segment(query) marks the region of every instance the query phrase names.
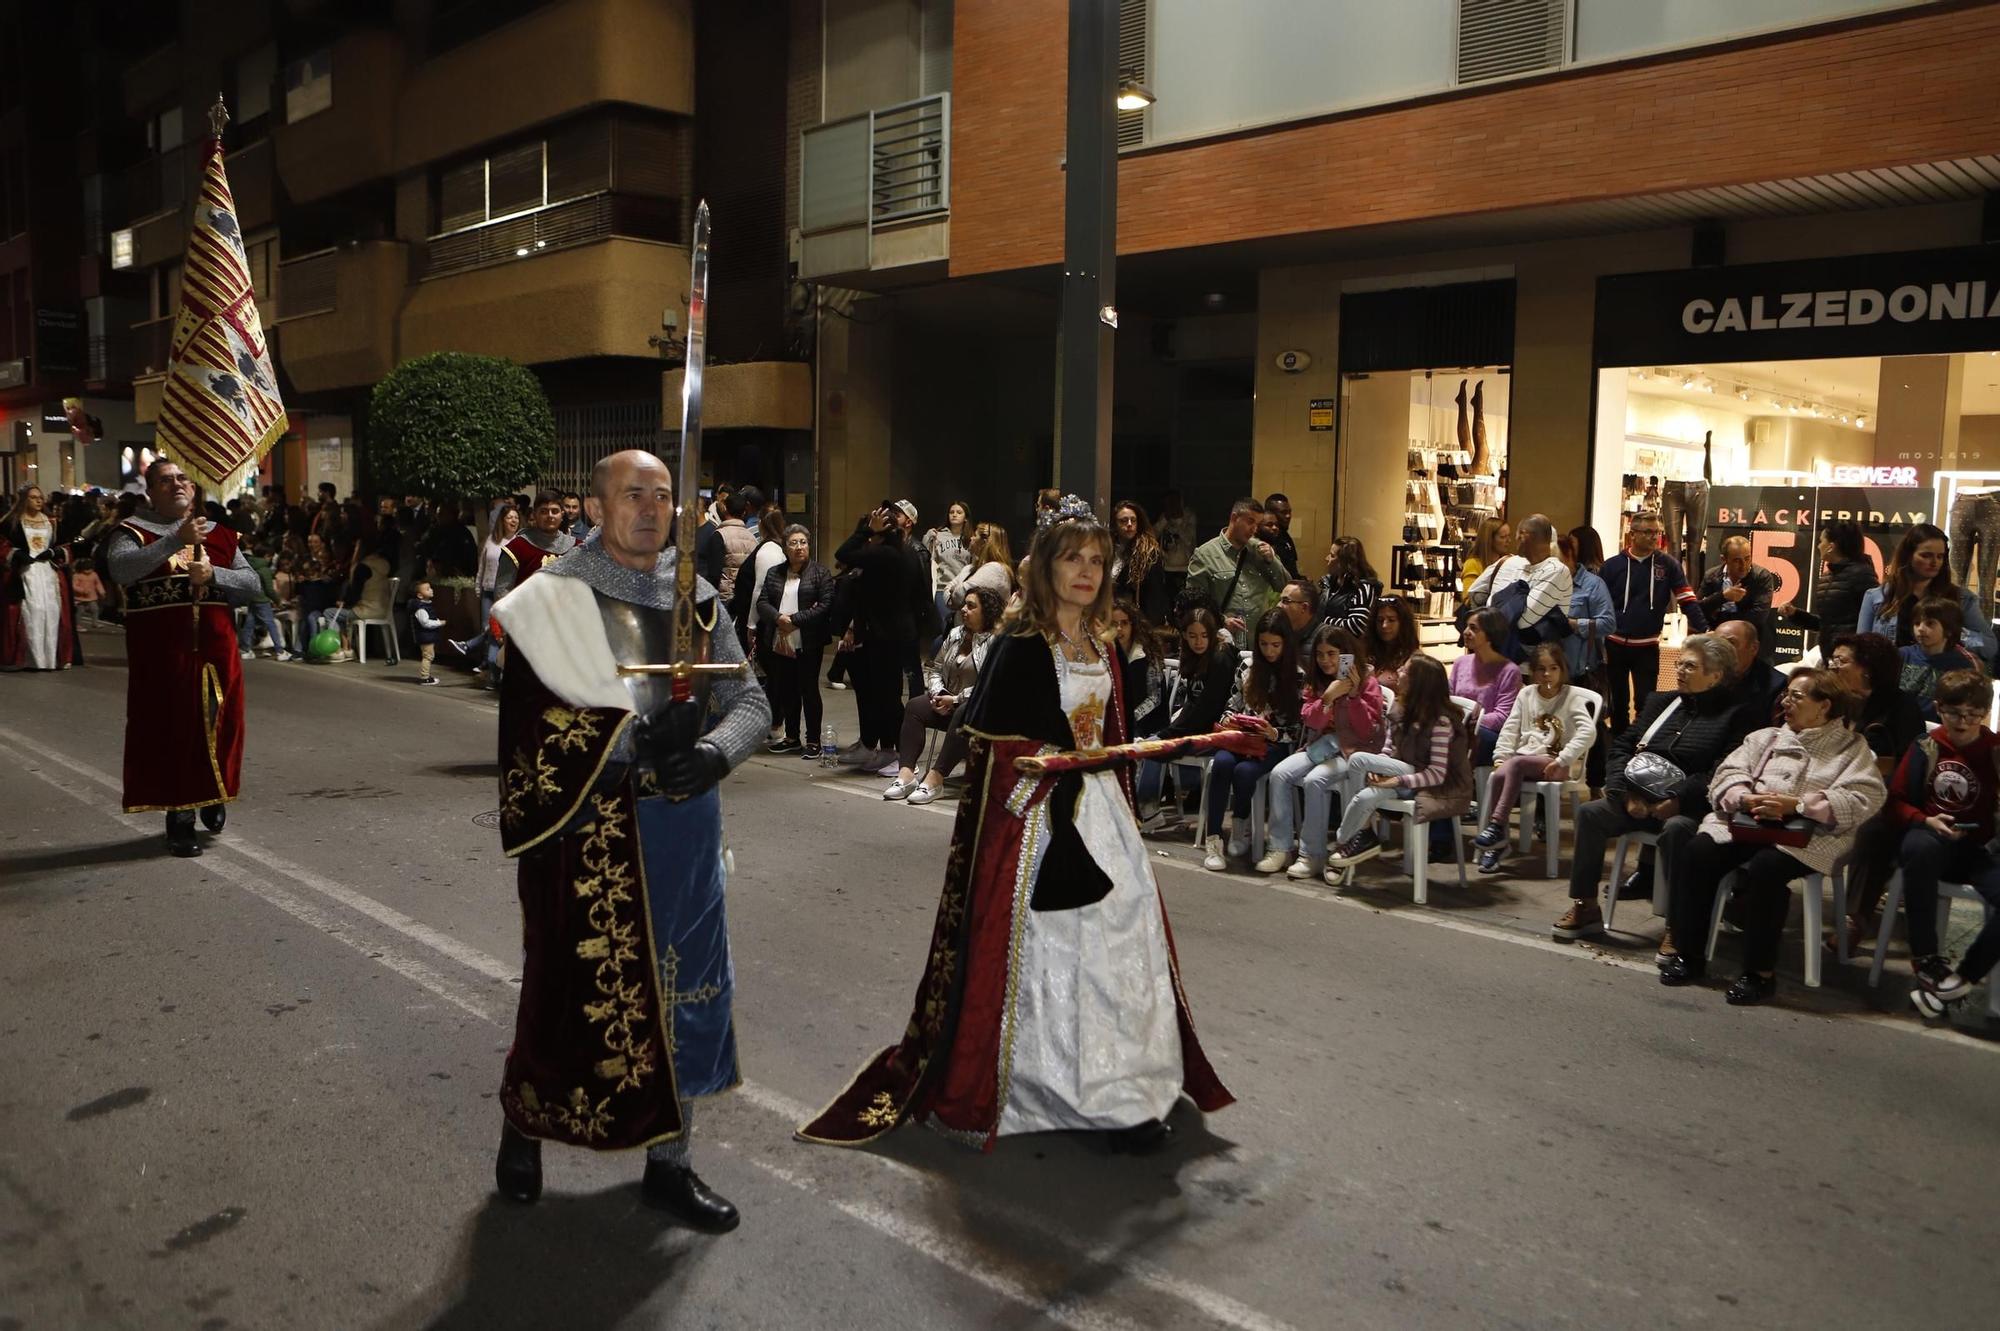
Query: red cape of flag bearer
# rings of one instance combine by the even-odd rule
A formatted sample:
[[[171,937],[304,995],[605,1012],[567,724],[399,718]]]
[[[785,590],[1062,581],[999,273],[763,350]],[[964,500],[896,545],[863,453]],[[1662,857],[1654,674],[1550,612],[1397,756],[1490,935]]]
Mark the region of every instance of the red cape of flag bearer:
[[[201,187],[191,209],[180,306],[172,336],[155,437],[161,458],[146,470],[148,506],[118,526],[106,543],[105,567],[127,591],[128,696],[123,803],[128,812],[163,811],[172,853],[186,857],[202,853],[193,828],[197,810],[210,832],[221,831],[226,804],[238,796],[244,733],[243,689],[231,605],[254,600],[261,582],[239,551],[235,532],[200,518],[197,485],[222,494],[278,440],[287,424],[249,275],[249,266],[225,173],[221,136],[228,114],[219,100],[211,112],[212,135],[204,142]]]

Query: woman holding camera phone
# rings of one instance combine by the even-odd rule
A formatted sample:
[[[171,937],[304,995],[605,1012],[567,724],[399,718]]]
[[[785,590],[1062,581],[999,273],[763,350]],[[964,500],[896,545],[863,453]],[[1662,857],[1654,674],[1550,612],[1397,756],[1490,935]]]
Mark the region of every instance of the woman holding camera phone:
[[[1111,539],[1082,501],[1071,496],[1034,539],[1018,612],[994,640],[960,727],[969,741],[968,793],[955,826],[947,876],[910,1022],[900,1043],[878,1053],[827,1109],[798,1131],[805,1141],[862,1145],[914,1117],[988,1149],[999,1135],[1066,1129],[1107,1131],[1114,1149],[1138,1153],[1160,1149],[1172,1135],[1163,1121],[1184,1091],[1206,1112],[1233,1102],[1202,1051],[1184,1001],[1166,917],[1134,811],[1128,759],[1067,764],[1058,772],[1020,759],[1079,758],[1126,741],[1120,674],[1109,647]]]

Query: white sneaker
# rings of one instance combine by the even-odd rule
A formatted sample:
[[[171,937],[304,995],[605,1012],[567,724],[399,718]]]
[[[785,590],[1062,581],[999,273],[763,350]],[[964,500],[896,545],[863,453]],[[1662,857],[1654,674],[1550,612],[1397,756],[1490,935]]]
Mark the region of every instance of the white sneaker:
[[[1210,836],[1205,839],[1206,856],[1201,867],[1207,870],[1220,872],[1227,869],[1227,861],[1223,838],[1219,836]]]
[[[1232,834],[1227,843],[1227,852],[1229,857],[1233,859],[1241,859],[1247,856],[1250,842],[1247,836],[1239,836]]]
[[[1291,856],[1286,850],[1274,848],[1266,853],[1254,866],[1257,872],[1265,874],[1273,874],[1285,869]]]
[[[239,658],[243,660],[249,660],[254,658],[255,654],[253,650],[247,649],[239,649]]]
[[[1322,873],[1324,868],[1323,864],[1315,862],[1301,854],[1286,871],[1288,879],[1304,881],[1319,877]]]
[[[882,793],[882,798],[887,801],[893,801],[905,799],[916,786],[916,782],[906,782],[898,778]]]
[[[936,797],[936,792],[924,782],[918,782],[911,789],[905,800],[906,804],[914,806],[927,804],[934,801]]]
[[[899,775],[901,768],[899,761],[892,755],[880,768],[872,769],[875,775],[894,778]]]
[[[280,662],[288,662],[294,659],[293,654],[287,650],[280,649],[274,652],[273,660]]]

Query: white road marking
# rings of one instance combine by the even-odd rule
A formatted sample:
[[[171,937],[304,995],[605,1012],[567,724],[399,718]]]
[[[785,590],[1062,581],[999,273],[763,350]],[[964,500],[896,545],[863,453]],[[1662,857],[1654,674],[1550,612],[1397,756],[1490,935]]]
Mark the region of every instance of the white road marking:
[[[330,915],[259,876],[211,852],[205,855],[195,872],[215,874],[409,980],[470,1015],[485,1022],[497,1022],[497,1017],[464,987],[445,978],[423,960],[410,956],[390,945],[356,937],[345,920]],[[136,833],[159,836],[159,824],[106,808],[101,800],[33,764],[35,759],[52,755],[21,748],[18,752],[29,754],[26,770],[56,790]]]
[[[350,935],[344,923],[225,858],[236,853],[486,978],[506,983],[518,983],[519,971],[364,894],[237,838],[209,844],[199,871],[214,872],[476,1017],[504,1029],[512,1014],[494,1015],[473,995],[415,958]],[[885,1208],[822,1192],[816,1181],[745,1153],[745,1160],[789,1185],[819,1197],[852,1218],[1051,1321],[1081,1331],[1140,1331],[1138,1323],[1086,1308],[1074,1299],[1049,1301],[1011,1277],[984,1266],[978,1253],[948,1234],[912,1222]],[[969,1207],[1043,1236],[1158,1293],[1181,1302],[1217,1324],[1243,1331],[1293,1331],[1288,1325],[1215,1290],[1054,1227],[1041,1218],[1008,1206],[976,1201]],[[117,797],[122,785],[103,772],[0,726],[0,739],[12,742],[18,751],[51,761]],[[769,1088],[744,1080],[736,1096],[793,1128],[814,1117],[815,1110]],[[88,791],[31,765],[29,771],[53,788],[137,833],[157,833],[156,823],[109,809]],[[935,1194],[939,1183],[925,1174],[878,1154],[856,1155]],[[965,1195],[954,1193],[954,1204],[965,1207]]]
[[[988,1290],[1037,1313],[1048,1321],[1080,1331],[1142,1331],[1140,1324],[1107,1312],[1094,1310],[1075,1296],[1050,1300],[1017,1280],[985,1266],[979,1253],[957,1238],[911,1221],[896,1212],[868,1202],[823,1193],[814,1180],[755,1156],[744,1156],[752,1166],[798,1190],[817,1197],[861,1223],[981,1285]]]

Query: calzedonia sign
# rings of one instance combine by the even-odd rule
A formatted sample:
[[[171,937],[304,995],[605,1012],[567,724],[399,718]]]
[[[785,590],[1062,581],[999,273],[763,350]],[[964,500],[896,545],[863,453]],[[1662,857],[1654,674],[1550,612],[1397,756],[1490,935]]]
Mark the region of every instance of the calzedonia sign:
[[[1744,360],[1800,359],[1839,356],[1929,354],[2000,349],[2000,245],[1947,250],[1913,251],[1774,264],[1708,268],[1603,277],[1598,283],[1594,345],[1596,364],[1607,367]]]

